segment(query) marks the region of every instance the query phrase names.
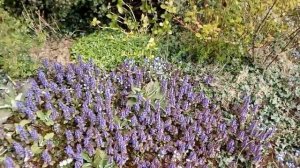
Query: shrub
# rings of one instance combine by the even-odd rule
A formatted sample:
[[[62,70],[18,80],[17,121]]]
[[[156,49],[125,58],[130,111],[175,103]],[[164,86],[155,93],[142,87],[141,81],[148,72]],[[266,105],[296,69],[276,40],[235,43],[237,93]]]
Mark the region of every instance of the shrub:
[[[219,156],[230,157],[231,166],[242,164],[260,164],[265,155],[268,151],[270,138],[274,132],[272,128],[267,129],[262,127],[256,118],[257,106],[252,106],[249,97],[245,97],[242,104],[235,106],[229,119],[224,118],[220,108],[212,103],[203,93],[195,90],[197,83],[191,76],[184,75],[174,69],[168,64],[155,58],[154,62],[146,62],[139,66],[132,61],[126,61],[115,70],[109,72],[101,71],[91,62],[85,63],[80,60],[78,64],[71,64],[65,67],[57,63],[45,62],[45,67],[40,69],[32,82],[24,102],[18,103],[20,113],[14,117],[18,120],[22,119],[20,123],[16,125],[16,131],[8,143],[11,150],[5,154],[6,158],[5,163],[7,167],[17,164],[32,166],[55,166],[59,164],[68,163],[78,167],[92,165],[98,166],[103,161],[125,167],[172,167],[181,166],[190,167],[199,166],[206,167],[210,166],[217,167],[220,163]],[[67,158],[71,158],[75,161],[71,163]],[[96,154],[98,158],[91,159]]]
[[[127,58],[130,58],[138,60],[142,60],[146,57],[150,58],[155,56],[156,52],[155,46],[151,46],[150,36],[142,34],[138,34],[126,33],[119,30],[101,30],[103,31],[96,32],[92,34],[80,38],[75,42],[71,48],[71,50],[73,57],[77,57],[79,55],[83,55],[83,60],[89,60],[91,57],[99,67],[104,68],[113,68],[115,67]]]
[[[31,75],[34,70],[36,65],[35,65],[34,61],[30,58],[28,53],[30,48],[39,44],[40,39],[33,35],[30,35],[30,31],[23,22],[11,16],[0,7],[0,37],[1,35],[0,42],[0,68],[4,70],[7,74],[14,78],[26,77]]]
[[[89,20],[94,17],[102,17],[106,15],[108,8],[108,1],[102,0],[54,0],[39,1],[23,0],[12,1],[10,0],[4,0],[4,8],[11,12],[15,14],[20,15],[24,12],[29,12],[36,16],[37,19],[40,16],[44,18],[47,22],[52,23],[57,23],[61,29],[65,28],[70,31],[87,29],[89,24]]]

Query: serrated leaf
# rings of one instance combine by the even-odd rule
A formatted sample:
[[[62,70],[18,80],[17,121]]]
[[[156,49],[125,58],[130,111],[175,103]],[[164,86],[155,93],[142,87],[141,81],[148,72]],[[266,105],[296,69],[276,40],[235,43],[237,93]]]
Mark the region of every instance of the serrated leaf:
[[[53,138],[54,137],[54,133],[48,133],[44,136],[44,140],[48,140]]]

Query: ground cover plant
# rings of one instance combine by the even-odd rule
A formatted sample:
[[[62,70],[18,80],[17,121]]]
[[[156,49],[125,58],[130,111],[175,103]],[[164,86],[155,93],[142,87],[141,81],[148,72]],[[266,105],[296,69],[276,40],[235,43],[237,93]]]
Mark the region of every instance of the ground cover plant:
[[[133,59],[137,61],[142,60],[146,57],[149,58],[153,58],[157,53],[155,48],[156,47],[152,45],[150,36],[147,34],[140,34],[130,33],[123,31],[108,28],[83,37],[76,40],[70,49],[72,53],[74,61],[78,55],[82,55],[82,58],[87,61],[92,58],[97,65],[101,68],[109,69],[114,68],[124,61],[127,58]]]
[[[3,142],[7,147],[4,158],[4,165],[9,168],[19,165],[26,165],[32,167],[48,167],[68,164],[78,167],[100,166],[104,163],[108,166],[129,167],[174,167],[178,166],[189,167],[202,167],[217,166],[221,164],[217,158],[222,154],[226,156],[232,156],[228,166],[247,165],[260,165],[271,147],[270,139],[276,128],[264,128],[256,118],[258,112],[257,105],[251,104],[250,96],[245,96],[241,104],[237,104],[233,109],[231,117],[227,118],[222,115],[220,108],[213,104],[203,93],[194,90],[195,83],[192,78],[172,69],[171,65],[166,64],[157,59],[153,62],[146,62],[141,68],[132,61],[127,61],[121,65],[114,71],[106,72],[99,69],[91,62],[85,63],[81,60],[76,64],[69,64],[66,68],[55,62],[45,62],[45,67],[40,69],[35,77],[31,82],[30,88],[26,94],[24,102],[18,102],[19,113],[13,119],[20,121],[13,128],[9,138],[6,134]],[[96,154],[96,158],[91,159]]]

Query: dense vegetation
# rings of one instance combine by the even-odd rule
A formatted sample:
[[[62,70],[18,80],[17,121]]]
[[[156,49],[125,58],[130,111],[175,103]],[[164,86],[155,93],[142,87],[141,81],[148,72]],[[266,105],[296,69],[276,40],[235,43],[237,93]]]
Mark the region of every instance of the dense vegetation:
[[[60,1],[0,0],[0,167],[83,167],[259,167],[300,167],[300,63],[300,9],[298,0],[279,1],[275,0],[190,0],[186,1],[170,0],[157,1],[141,0],[66,0]],[[51,61],[45,61],[43,67],[41,62],[44,58]]]

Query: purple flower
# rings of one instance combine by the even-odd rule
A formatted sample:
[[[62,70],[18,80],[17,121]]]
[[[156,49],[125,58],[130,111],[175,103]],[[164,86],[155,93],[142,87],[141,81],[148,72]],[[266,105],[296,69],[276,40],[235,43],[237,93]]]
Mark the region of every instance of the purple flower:
[[[238,128],[237,121],[235,119],[231,121],[230,125],[230,129],[233,134],[235,134],[236,133]]]
[[[80,99],[82,97],[82,93],[81,86],[78,82],[75,86],[75,94],[76,98]]]
[[[65,148],[65,152],[69,157],[73,157],[74,156],[74,152],[71,146],[69,145]]]
[[[45,74],[42,70],[38,70],[38,78],[39,80],[45,88],[48,86],[48,82]]]
[[[97,147],[100,148],[104,147],[104,143],[102,138],[99,134],[96,138],[96,141],[95,139]]]
[[[131,118],[131,125],[134,127],[138,125],[138,121],[136,116],[134,114]]]
[[[74,139],[73,134],[71,130],[67,130],[65,133],[67,140],[68,143],[72,143],[70,142],[74,141]]]
[[[42,159],[44,162],[45,163],[49,164],[50,163],[52,158],[51,157],[47,150],[44,150],[42,154]]]
[[[32,128],[29,132],[30,135],[32,139],[36,142],[39,140],[38,133],[35,129]]]
[[[16,153],[19,157],[24,158],[25,156],[25,149],[21,146],[22,145],[16,142],[14,142],[13,145],[14,149]]]
[[[79,127],[82,131],[83,130],[85,126],[85,122],[81,116],[76,116],[75,118],[75,122],[77,123],[78,129]]]
[[[76,129],[74,135],[76,140],[81,140],[83,138],[83,134],[81,130]]]
[[[67,106],[60,101],[59,100],[58,104],[61,109],[62,109],[65,120],[71,120],[71,114],[68,106]]]
[[[210,87],[213,80],[213,77],[210,75],[206,75],[204,78],[204,80],[205,84],[209,85]]]
[[[244,131],[240,131],[237,136],[237,140],[238,139],[241,141],[243,141],[245,136],[245,132]]]
[[[26,114],[28,119],[31,119],[29,120],[34,121],[36,118],[36,116],[35,116],[33,111],[28,107],[26,107],[25,110],[25,114]]]
[[[18,131],[20,136],[23,141],[27,141],[28,139],[28,133],[22,126],[18,125],[17,127],[16,125],[16,130]]]
[[[10,157],[6,157],[4,161],[5,168],[15,168],[15,164],[12,158]]]
[[[193,162],[196,161],[197,157],[197,154],[193,151],[191,152],[190,153],[187,158],[188,163],[189,162]]]
[[[234,140],[230,140],[228,144],[227,143],[227,148],[226,148],[229,153],[233,153],[233,152],[235,148]]]
[[[202,101],[202,103],[203,107],[208,108],[210,103],[209,99],[208,98],[204,98]]]

